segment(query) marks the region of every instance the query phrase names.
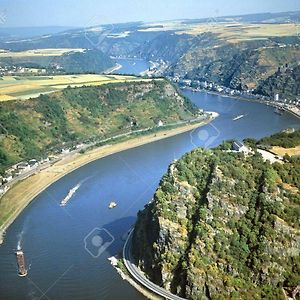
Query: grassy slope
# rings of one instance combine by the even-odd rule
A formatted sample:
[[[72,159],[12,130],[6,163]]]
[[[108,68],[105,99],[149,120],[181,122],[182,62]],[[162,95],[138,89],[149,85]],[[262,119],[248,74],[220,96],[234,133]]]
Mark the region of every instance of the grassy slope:
[[[44,152],[61,148],[64,143],[71,145],[83,141],[92,140],[96,138],[102,139],[133,130],[141,129],[155,126],[160,119],[167,123],[172,123],[182,120],[192,119],[196,116],[197,110],[189,101],[181,97],[175,88],[166,81],[160,80],[132,83],[117,83],[91,87],[69,88],[31,100],[0,102],[0,122],[2,126],[0,130],[1,137],[0,142],[0,161],[2,170],[6,167],[20,160],[42,156]]]

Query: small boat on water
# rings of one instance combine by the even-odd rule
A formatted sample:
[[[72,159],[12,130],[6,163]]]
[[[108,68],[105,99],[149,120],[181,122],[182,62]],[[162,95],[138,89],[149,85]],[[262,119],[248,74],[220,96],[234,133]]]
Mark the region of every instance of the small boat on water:
[[[18,275],[21,277],[25,277],[27,275],[27,271],[25,267],[25,263],[24,252],[20,249],[19,249],[15,252],[17,259],[18,268],[19,272],[18,270]]]
[[[112,201],[112,203],[111,201],[108,207],[110,208],[108,209],[112,209],[116,207],[117,205],[117,203]]]
[[[246,116],[244,115],[240,115],[238,116],[234,118],[233,117],[233,121],[235,121],[239,120],[244,117]]]

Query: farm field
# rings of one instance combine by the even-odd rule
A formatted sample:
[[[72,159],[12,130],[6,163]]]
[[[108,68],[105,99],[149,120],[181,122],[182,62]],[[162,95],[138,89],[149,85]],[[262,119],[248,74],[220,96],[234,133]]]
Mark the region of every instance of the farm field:
[[[295,36],[299,36],[300,32],[299,24],[246,24],[234,22],[224,23],[215,23],[212,19],[206,23],[190,25],[187,29],[181,30],[176,33],[181,34],[186,33],[184,34],[198,35],[205,32],[211,32],[216,34],[222,39],[234,43],[246,40],[261,39],[265,39],[271,37]]]
[[[274,146],[271,151],[276,154],[282,156],[286,155],[286,154],[290,156],[296,156],[300,155],[300,146],[297,146],[293,148],[286,148],[275,146]]]
[[[45,76],[4,76],[0,82],[0,101],[7,101],[19,99],[27,99],[37,97],[41,94],[54,92],[68,87],[93,86],[111,83],[129,82],[136,81],[147,80],[133,76],[111,75],[83,74],[78,75],[67,75]]]
[[[85,50],[86,49],[78,48],[59,48],[55,49],[50,48],[48,49],[38,49],[23,51],[9,51],[1,49],[0,50],[0,58],[6,58],[10,57],[15,58],[19,58],[38,57],[50,57],[61,56],[66,53],[73,52],[84,52]]]
[[[189,24],[180,21],[149,23],[139,30],[141,32],[149,32],[170,31],[168,30],[176,31],[176,34],[181,34],[198,35],[207,32],[211,32],[218,35],[220,39],[224,40],[228,42],[235,43],[246,40],[260,39],[266,39],[271,37],[300,36],[300,25],[295,23],[269,24],[254,24],[244,23],[229,19],[226,21],[220,22],[212,18],[205,22]]]

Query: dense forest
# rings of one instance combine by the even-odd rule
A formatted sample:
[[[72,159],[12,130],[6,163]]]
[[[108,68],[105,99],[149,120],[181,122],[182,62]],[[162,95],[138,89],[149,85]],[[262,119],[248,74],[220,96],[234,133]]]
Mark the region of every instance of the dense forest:
[[[180,296],[190,299],[285,299],[292,294],[300,282],[300,158],[290,158],[283,164],[265,162],[259,153],[248,155],[229,152],[232,143],[227,142],[212,150],[197,149],[185,155],[170,166],[168,172],[162,179],[154,197],[154,201],[145,207],[144,211],[139,212],[138,219],[134,232],[133,251],[138,264],[151,280]],[[256,143],[260,144],[278,144],[278,138],[287,141],[298,133],[283,133]]]
[[[37,158],[43,156],[46,152],[57,151],[63,148],[81,142],[86,142],[108,138],[123,133],[157,126],[159,119],[166,124],[175,123],[179,121],[194,119],[198,115],[199,111],[189,100],[180,95],[177,89],[165,80],[142,81],[131,83],[113,83],[100,86],[69,88],[55,93],[42,95],[35,99],[1,102],[0,107],[0,151],[0,171],[2,172],[9,166],[24,159]]]

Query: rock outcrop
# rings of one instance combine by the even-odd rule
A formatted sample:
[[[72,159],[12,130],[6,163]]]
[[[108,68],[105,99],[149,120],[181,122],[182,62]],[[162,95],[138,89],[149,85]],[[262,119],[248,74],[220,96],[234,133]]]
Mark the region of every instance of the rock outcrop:
[[[220,147],[214,150],[195,150],[170,166],[167,173],[162,179],[152,202],[139,213],[133,236],[133,253],[139,266],[152,281],[178,295],[190,299],[284,299],[285,294],[291,297],[300,282],[300,259],[299,192],[292,193],[284,188],[284,166],[266,164],[257,153],[246,157],[242,154],[230,153]]]

